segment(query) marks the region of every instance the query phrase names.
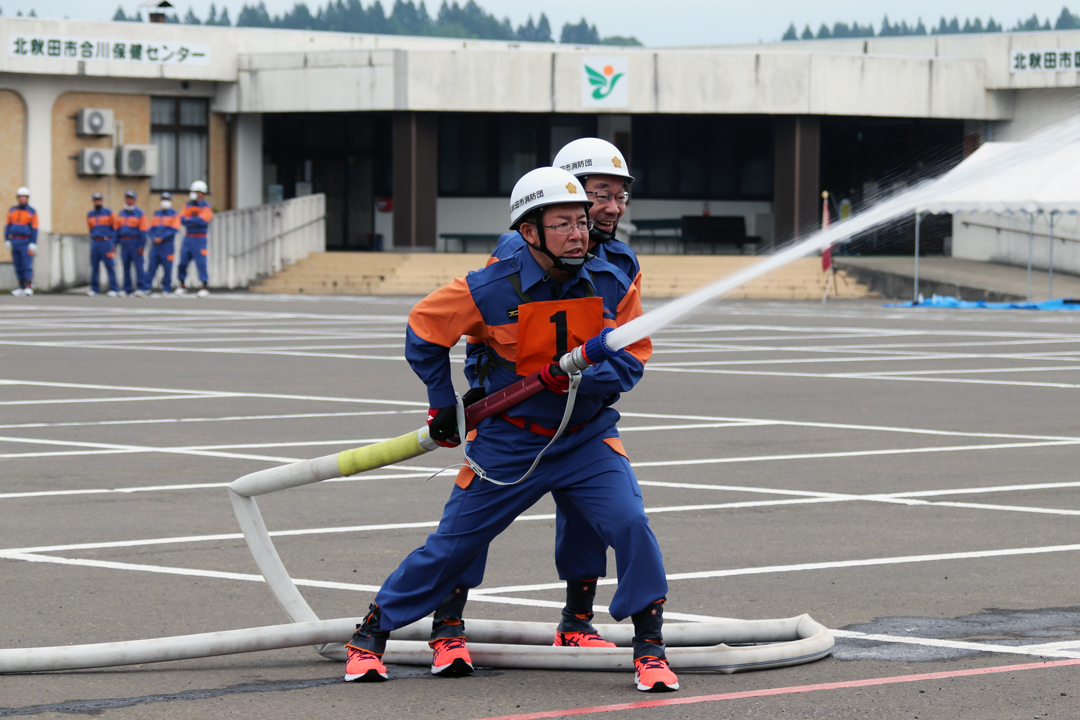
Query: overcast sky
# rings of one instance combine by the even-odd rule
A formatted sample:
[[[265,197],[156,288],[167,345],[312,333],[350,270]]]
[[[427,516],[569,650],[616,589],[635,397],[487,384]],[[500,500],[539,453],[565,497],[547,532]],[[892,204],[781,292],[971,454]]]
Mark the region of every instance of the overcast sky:
[[[546,13],[556,36],[565,22],[578,22],[583,15],[603,35],[631,35],[651,46],[722,44],[778,40],[792,21],[801,30],[808,23],[815,32],[823,21],[831,26],[835,21],[872,23],[876,31],[886,13],[892,22],[905,20],[912,25],[921,17],[926,24],[936,24],[942,15],[959,17],[961,25],[966,17],[993,18],[1008,27],[1036,12],[1041,20],[1051,18],[1051,25],[1061,11],[1063,0],[834,0],[812,4],[801,0],[768,0],[753,2],[694,0],[619,0],[593,4],[576,0],[476,0],[480,6],[499,17],[509,17],[515,28],[533,14]],[[135,11],[142,0],[0,0],[0,8],[5,16],[34,9],[39,17],[103,20],[111,18],[119,4],[128,13]],[[172,0],[183,16],[190,5],[202,19],[206,17],[211,0]],[[291,9],[296,0],[264,0],[272,15]],[[233,21],[245,0],[217,1],[218,10],[227,5]],[[427,0],[428,13],[435,14],[442,0]],[[325,0],[306,0],[311,9],[327,4]],[[382,0],[388,13],[394,0]],[[1080,0],[1076,0],[1073,12],[1080,12]],[[366,8],[374,0],[360,0]]]

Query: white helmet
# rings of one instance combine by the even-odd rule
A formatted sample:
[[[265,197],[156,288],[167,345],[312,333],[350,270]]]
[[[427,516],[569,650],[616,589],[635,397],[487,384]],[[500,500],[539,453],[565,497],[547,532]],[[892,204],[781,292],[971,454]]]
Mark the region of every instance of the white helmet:
[[[524,216],[539,208],[551,205],[569,203],[580,203],[587,209],[593,204],[588,198],[580,181],[567,171],[554,167],[543,167],[532,170],[520,178],[513,188],[510,207],[510,227],[515,230]]]
[[[19,187],[15,193],[16,197],[25,196],[29,197],[30,193],[29,189],[26,187]]]
[[[192,183],[190,187],[190,192],[198,192],[207,193],[208,190],[207,185],[204,181],[198,180]]]
[[[632,183],[635,178],[629,174],[624,156],[614,144],[599,138],[580,138],[565,145],[556,155],[552,164],[579,177],[599,174],[621,177]]]

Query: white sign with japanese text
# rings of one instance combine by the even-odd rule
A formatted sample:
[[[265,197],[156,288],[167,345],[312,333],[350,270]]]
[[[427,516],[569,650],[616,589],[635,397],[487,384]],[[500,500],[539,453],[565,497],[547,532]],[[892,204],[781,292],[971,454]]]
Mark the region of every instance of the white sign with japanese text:
[[[113,39],[11,35],[9,39],[9,57],[26,58],[93,60],[144,64],[195,65],[205,66],[209,64],[209,45],[204,43],[192,43],[118,40]]]
[[[1032,50],[1013,50],[1011,55],[1010,68],[1011,73],[1037,71],[1051,71],[1056,72],[1080,70],[1080,50],[1072,49],[1058,49]]]

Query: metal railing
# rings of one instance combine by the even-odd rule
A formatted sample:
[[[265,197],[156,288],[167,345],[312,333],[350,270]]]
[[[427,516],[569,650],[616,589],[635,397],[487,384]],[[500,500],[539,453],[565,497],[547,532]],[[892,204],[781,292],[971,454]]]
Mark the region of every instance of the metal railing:
[[[277,272],[314,252],[325,251],[325,194],[315,194],[276,203],[225,212],[216,215],[209,234],[208,269],[211,287],[230,288],[245,287],[266,276]]]

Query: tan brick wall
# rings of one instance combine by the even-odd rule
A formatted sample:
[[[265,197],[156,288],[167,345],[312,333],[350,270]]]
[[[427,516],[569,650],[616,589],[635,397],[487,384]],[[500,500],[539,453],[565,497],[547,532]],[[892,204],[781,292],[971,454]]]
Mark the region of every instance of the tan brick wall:
[[[103,192],[106,206],[116,211],[123,207],[123,194],[128,189],[134,189],[138,194],[141,207],[146,210],[155,206],[157,202],[149,197],[150,179],[112,176],[82,177],[77,174],[77,160],[72,158],[83,148],[110,148],[113,142],[111,137],[81,137],[76,134],[76,122],[73,118],[81,108],[94,107],[113,109],[116,121],[123,122],[123,141],[130,144],[146,144],[150,142],[150,97],[146,95],[130,95],[71,92],[61,95],[54,104],[52,114],[53,157],[52,162],[52,190],[53,194],[52,221],[53,232],[86,234],[85,214],[92,208],[90,197],[93,192]]]
[[[0,204],[6,220],[6,210],[15,204],[15,190],[24,183],[25,129],[25,108],[21,97],[16,92],[8,90],[0,90]],[[0,262],[10,262],[10,252],[0,243]]]

